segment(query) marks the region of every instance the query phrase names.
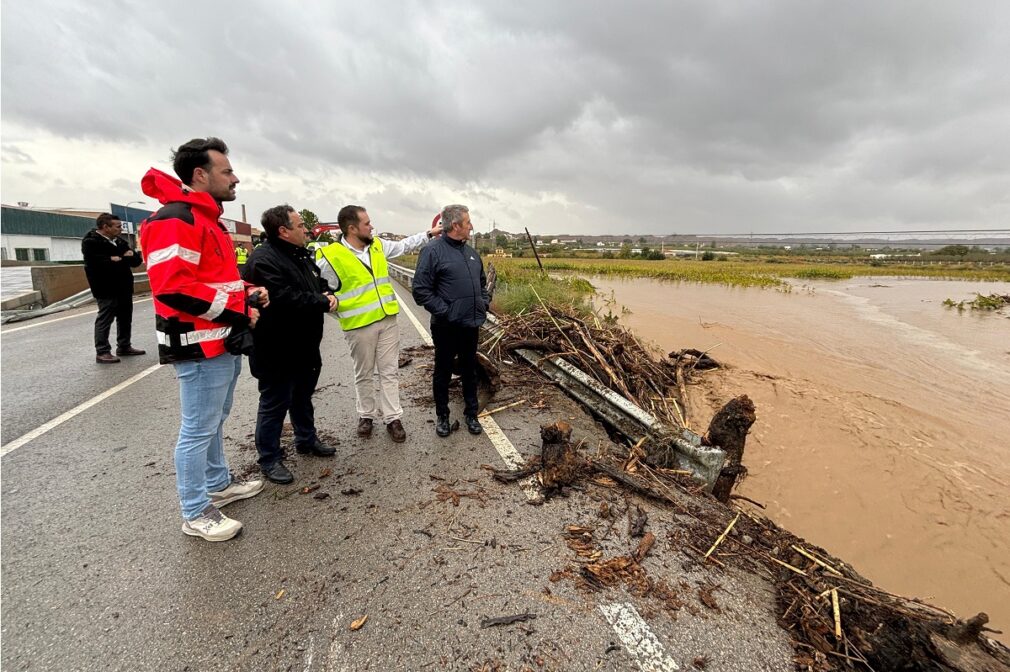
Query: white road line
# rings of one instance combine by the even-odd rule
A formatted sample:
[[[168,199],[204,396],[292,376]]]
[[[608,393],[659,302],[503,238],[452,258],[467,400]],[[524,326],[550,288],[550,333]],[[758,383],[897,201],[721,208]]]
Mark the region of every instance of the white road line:
[[[24,435],[0,447],[0,457],[3,457],[78,415],[136,382],[144,378],[160,368],[162,364],[157,364],[146,369],[102,393],[83,403]]]
[[[524,459],[507,437],[493,418],[486,416],[478,420],[506,466],[511,469],[520,469],[525,463]],[[519,481],[527,500],[533,502],[542,502],[543,497],[538,484],[532,476]],[[397,293],[397,299],[399,303],[404,304],[401,312],[405,312],[424,342],[429,346],[434,345],[431,336]]]
[[[311,672],[312,665],[314,654],[314,636],[310,636],[308,648],[308,652],[303,672]]]
[[[518,469],[524,466],[525,462],[521,455],[504,433],[494,419],[488,416],[478,419],[487,435],[506,465],[511,469]],[[519,482],[529,502],[542,502],[544,498],[538,483],[534,477],[530,476]]]
[[[344,618],[344,614],[340,613],[335,617],[331,626],[333,633],[326,663],[326,668],[327,672],[345,672],[348,668],[339,661],[345,650],[340,638],[340,630],[341,624]]]
[[[403,306],[401,313],[406,313],[406,314],[421,337],[423,342],[430,347],[434,345],[430,335],[397,292],[394,290],[398,303]]]
[[[634,658],[643,672],[671,672],[679,669],[677,663],[666,655],[663,646],[651,631],[646,623],[631,604],[616,603],[607,605],[599,605],[599,608],[618,635],[624,645]]]
[[[35,322],[25,326],[17,327],[0,331],[0,334],[4,335],[46,325],[57,322],[82,316],[96,314],[98,309],[69,315],[40,322]],[[133,305],[146,301],[150,301],[151,297],[146,298],[133,301]]]

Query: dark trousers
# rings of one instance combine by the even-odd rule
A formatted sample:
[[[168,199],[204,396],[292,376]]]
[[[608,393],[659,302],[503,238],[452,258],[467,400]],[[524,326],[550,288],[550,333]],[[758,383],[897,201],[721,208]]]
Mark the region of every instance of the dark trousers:
[[[464,414],[468,416],[476,416],[478,411],[477,388],[476,355],[479,329],[475,327],[465,327],[441,324],[431,324],[431,330],[435,353],[433,380],[433,394],[437,416],[446,418],[449,414],[449,387],[454,361],[458,357],[464,400]]]
[[[109,337],[113,320],[117,325],[117,349],[124,350],[131,347],[133,303],[132,302],[132,294],[123,294],[114,298],[100,298],[96,299],[98,307],[94,330],[94,340],[97,354],[106,354],[111,352]]]
[[[291,422],[294,430],[295,446],[312,446],[317,438],[314,422],[314,412],[311,396],[315,389],[321,370],[317,368],[308,371],[298,372],[287,378],[281,379],[260,379],[258,384],[260,396],[255,435],[255,440],[259,456],[259,464],[264,467],[272,465],[283,459],[280,442],[285,416],[290,412]]]

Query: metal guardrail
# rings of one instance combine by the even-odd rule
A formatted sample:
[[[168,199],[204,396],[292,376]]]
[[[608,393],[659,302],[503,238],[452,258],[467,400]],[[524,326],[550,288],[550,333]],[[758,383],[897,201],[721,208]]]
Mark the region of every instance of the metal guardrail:
[[[549,355],[530,349],[516,349],[515,353],[554,381],[570,396],[581,403],[594,415],[615,431],[634,443],[645,437],[658,447],[671,449],[677,468],[689,470],[711,490],[725,462],[725,451],[718,447],[703,446],[700,436],[688,429],[672,430],[664,425],[659,419],[593,378],[558,355]],[[414,273],[412,269],[389,263],[390,275],[409,289]],[[485,329],[494,336],[501,332],[496,318],[489,314]]]

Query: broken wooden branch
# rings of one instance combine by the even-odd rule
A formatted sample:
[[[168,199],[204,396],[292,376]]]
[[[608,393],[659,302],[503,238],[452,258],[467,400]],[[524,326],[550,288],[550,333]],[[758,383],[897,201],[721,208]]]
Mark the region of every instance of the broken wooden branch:
[[[523,613],[514,615],[482,619],[480,623],[480,628],[486,628],[501,625],[509,625],[518,622],[524,622],[532,620],[536,618],[536,614],[532,613]]]
[[[494,409],[485,410],[477,415],[478,418],[486,417],[500,412],[526,403],[526,399],[521,399],[517,401]]]
[[[734,518],[705,554],[704,559],[708,559],[714,551],[722,542],[733,528],[739,519],[741,514],[738,512]]]

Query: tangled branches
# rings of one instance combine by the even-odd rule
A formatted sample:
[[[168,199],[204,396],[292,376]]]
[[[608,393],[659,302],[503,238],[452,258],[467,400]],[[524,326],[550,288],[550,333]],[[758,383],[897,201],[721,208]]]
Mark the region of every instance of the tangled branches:
[[[687,427],[683,403],[686,395],[685,385],[694,371],[719,366],[712,359],[696,351],[682,351],[670,354],[668,359],[659,358],[643,345],[632,332],[610,321],[602,320],[596,315],[582,316],[569,308],[542,304],[523,314],[499,316],[500,335],[486,343],[489,353],[500,360],[506,360],[515,349],[533,349],[558,355],[641,408],[649,411],[668,426]]]

